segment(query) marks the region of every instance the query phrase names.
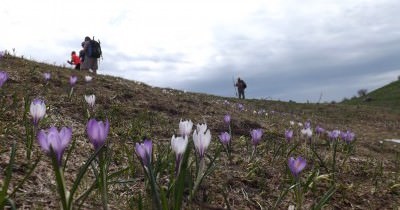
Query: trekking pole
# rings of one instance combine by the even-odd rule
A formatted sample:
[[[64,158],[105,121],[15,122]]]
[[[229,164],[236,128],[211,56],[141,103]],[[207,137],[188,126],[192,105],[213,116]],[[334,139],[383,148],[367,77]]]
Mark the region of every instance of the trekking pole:
[[[238,95],[235,84],[234,76],[232,76],[233,85],[234,85],[235,95],[237,98]]]

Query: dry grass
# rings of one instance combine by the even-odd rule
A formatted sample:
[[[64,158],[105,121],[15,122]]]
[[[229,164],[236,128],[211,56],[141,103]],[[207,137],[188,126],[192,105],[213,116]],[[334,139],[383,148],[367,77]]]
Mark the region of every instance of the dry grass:
[[[319,124],[328,129],[350,129],[356,133],[355,151],[344,166],[338,169],[337,191],[328,203],[325,209],[391,209],[400,207],[399,189],[390,187],[400,183],[399,161],[395,158],[400,151],[399,146],[391,142],[378,143],[386,138],[399,138],[400,117],[397,113],[378,107],[359,106],[338,104],[301,104],[261,100],[241,100],[203,94],[187,93],[182,91],[152,87],[142,83],[109,76],[95,75],[93,82],[87,83],[83,79],[88,73],[39,63],[8,56],[0,60],[0,69],[9,73],[9,79],[0,90],[2,106],[0,114],[0,180],[4,180],[4,169],[8,162],[10,149],[12,142],[17,142],[17,162],[13,169],[12,188],[26,172],[32,162],[26,161],[24,149],[25,129],[23,125],[24,100],[40,97],[45,100],[48,108],[47,117],[39,124],[42,129],[51,125],[72,127],[76,146],[66,167],[67,186],[71,184],[79,167],[93,151],[85,132],[86,116],[84,94],[96,94],[95,116],[100,119],[109,118],[111,129],[108,137],[109,147],[112,154],[110,172],[129,166],[133,158],[134,166],[127,172],[121,175],[118,179],[132,179],[130,183],[110,185],[110,209],[129,209],[132,198],[145,191],[143,173],[133,151],[133,143],[148,137],[158,144],[159,148],[168,147],[171,136],[175,133],[180,119],[191,119],[195,124],[206,122],[212,132],[213,140],[209,153],[213,153],[219,144],[217,137],[220,132],[227,130],[223,122],[223,116],[228,113],[232,116],[233,144],[233,157],[230,163],[223,153],[217,162],[217,168],[203,183],[194,202],[185,204],[187,209],[223,209],[227,207],[223,194],[227,195],[227,201],[232,209],[268,209],[272,207],[287,184],[289,178],[286,172],[287,157],[281,156],[274,158],[272,146],[284,141],[284,130],[289,127],[289,121],[304,122],[310,119],[313,126]],[[13,198],[20,209],[55,209],[59,206],[54,178],[49,159],[42,155],[39,146],[34,143],[34,159],[42,156],[40,163],[32,175]],[[254,162],[248,162],[248,152],[246,148],[250,129],[261,128],[266,132]],[[309,208],[329,187],[329,182],[322,179],[315,183],[314,189],[306,194],[305,208]],[[99,196],[93,193],[83,205],[82,209],[92,209],[100,207]],[[73,74],[79,77],[72,99],[68,99],[69,85],[69,76]],[[316,143],[318,150],[329,164],[331,155],[322,140]],[[302,176],[310,175],[312,167],[320,167],[317,160],[308,160],[308,165]],[[289,192],[278,209],[287,209],[293,202],[292,196]],[[94,179],[90,171],[82,184],[80,192]],[[43,72],[51,72],[51,79],[46,87],[42,76]],[[306,155],[307,151],[303,144],[295,155]],[[339,150],[338,162],[343,161],[345,154]],[[237,107],[237,103],[242,103],[246,110],[240,111]],[[326,174],[329,172],[321,167],[320,174]],[[166,181],[166,177],[160,177],[161,182]]]

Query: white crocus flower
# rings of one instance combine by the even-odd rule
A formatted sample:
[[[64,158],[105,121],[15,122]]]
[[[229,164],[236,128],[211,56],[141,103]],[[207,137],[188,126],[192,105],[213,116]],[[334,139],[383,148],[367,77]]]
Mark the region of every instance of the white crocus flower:
[[[86,77],[85,75],[85,81],[88,82],[92,81],[93,77],[87,75]]]
[[[188,138],[187,136],[183,137],[175,137],[175,135],[173,135],[173,137],[171,139],[171,145],[172,149],[175,153],[177,157],[183,155],[187,147],[188,143]]]
[[[183,136],[189,136],[192,130],[193,124],[191,120],[188,120],[184,121],[180,120],[179,127],[179,133]]]
[[[95,95],[91,94],[93,95],[86,95],[84,96],[85,100],[88,104],[90,107],[94,107],[95,101]]]
[[[210,130],[207,129],[207,125],[205,124],[198,125],[200,124],[198,124],[196,129],[193,134],[193,141],[196,149],[201,159],[204,157],[205,152],[210,144],[211,138]]]
[[[307,137],[310,138],[312,137],[312,132],[311,128],[304,128],[306,129],[302,129],[301,132],[302,135]]]
[[[38,122],[45,116],[46,112],[46,106],[43,100],[37,99],[36,99],[32,101],[30,107],[30,115],[32,116],[34,124],[37,126]]]

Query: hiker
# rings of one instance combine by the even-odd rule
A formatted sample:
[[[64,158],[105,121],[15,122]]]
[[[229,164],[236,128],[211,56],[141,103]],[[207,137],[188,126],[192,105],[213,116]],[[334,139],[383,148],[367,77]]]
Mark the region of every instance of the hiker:
[[[69,59],[67,62],[71,65],[75,65],[75,68],[73,68],[79,70],[80,68],[80,58],[77,56],[75,51],[72,51],[71,54],[71,58],[70,62]]]
[[[245,99],[245,96],[244,91],[247,86],[246,84],[242,79],[238,78],[236,83],[235,86],[237,87],[238,91],[238,96],[240,100],[242,98]]]
[[[95,75],[97,73],[98,65],[98,59],[94,57],[90,57],[89,55],[89,51],[91,46],[91,41],[90,37],[86,36],[84,40],[84,44],[83,48],[84,52],[84,61],[81,69],[83,70],[87,70],[91,69]]]
[[[82,42],[81,45],[82,48],[79,53],[79,57],[82,64],[84,62],[84,58],[85,54],[84,51],[84,46],[85,42]]]

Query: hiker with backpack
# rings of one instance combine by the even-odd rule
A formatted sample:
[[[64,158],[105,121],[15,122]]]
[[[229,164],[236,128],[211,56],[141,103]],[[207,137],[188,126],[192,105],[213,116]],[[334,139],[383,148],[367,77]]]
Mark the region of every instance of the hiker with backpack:
[[[68,60],[67,63],[69,63],[71,65],[75,65],[75,68],[73,69],[79,70],[80,68],[80,66],[81,62],[79,57],[77,56],[75,51],[72,51],[71,54],[71,60]]]
[[[84,52],[84,61],[82,66],[81,67],[82,70],[89,70],[91,69],[95,75],[97,73],[98,65],[98,58],[100,58],[102,53],[101,54],[101,50],[100,43],[94,40],[90,39],[90,37],[86,36],[84,40],[84,44],[83,48]]]
[[[247,84],[240,78],[238,78],[236,83],[235,86],[237,87],[238,91],[238,95],[239,99],[243,98],[244,100],[245,98],[244,90],[247,88]]]
[[[84,46],[85,42],[82,42],[81,45],[82,48],[79,52],[79,57],[82,64],[84,61],[84,57],[85,55],[84,50]]]

